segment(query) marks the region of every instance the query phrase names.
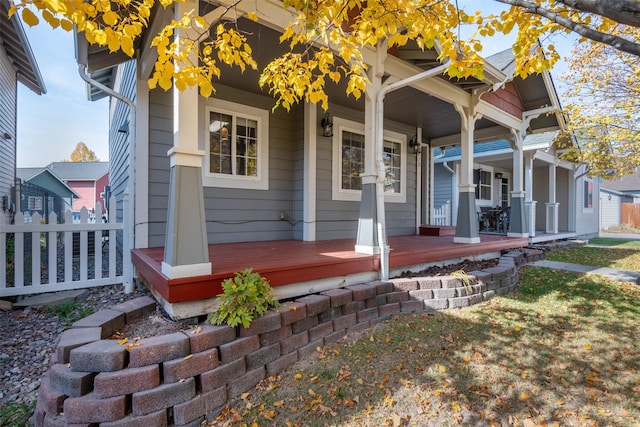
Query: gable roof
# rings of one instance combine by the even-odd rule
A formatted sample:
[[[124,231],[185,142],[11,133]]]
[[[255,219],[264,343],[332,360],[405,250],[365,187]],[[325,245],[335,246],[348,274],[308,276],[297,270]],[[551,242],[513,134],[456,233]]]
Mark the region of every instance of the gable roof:
[[[17,71],[17,80],[23,84],[38,95],[46,94],[46,88],[36,61],[18,15],[14,14],[9,20],[7,17],[10,6],[8,0],[0,0],[0,38],[0,42]]]
[[[640,192],[640,172],[636,172],[636,173],[626,176],[618,180],[612,181],[602,180],[600,184],[601,188],[619,191],[628,193],[633,192]]]
[[[97,180],[108,173],[109,166],[109,162],[53,162],[45,167],[64,180]]]
[[[16,177],[25,182],[29,182],[33,180],[43,174],[47,175],[51,177],[63,187],[69,191],[73,198],[80,198],[80,195],[78,194],[71,188],[58,176],[50,170],[45,167],[31,167],[29,168],[16,168]]]

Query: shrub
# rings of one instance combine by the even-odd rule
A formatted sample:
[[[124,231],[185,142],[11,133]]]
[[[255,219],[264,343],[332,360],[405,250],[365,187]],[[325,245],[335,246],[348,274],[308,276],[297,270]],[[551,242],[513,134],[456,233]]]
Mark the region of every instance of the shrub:
[[[250,267],[239,273],[232,279],[227,279],[222,282],[223,293],[218,296],[220,303],[219,308],[214,312],[209,314],[206,321],[211,324],[217,324],[226,323],[232,327],[239,325],[247,328],[256,317],[265,313],[270,306],[279,307],[279,302],[273,299],[272,293],[272,289],[267,280],[254,271]]]

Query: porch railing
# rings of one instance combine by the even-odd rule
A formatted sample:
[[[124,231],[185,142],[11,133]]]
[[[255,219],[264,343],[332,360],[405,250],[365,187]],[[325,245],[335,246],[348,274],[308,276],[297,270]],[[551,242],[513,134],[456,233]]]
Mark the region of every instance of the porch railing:
[[[447,200],[443,205],[438,208],[433,208],[432,216],[431,225],[447,226],[451,226],[451,202]]]
[[[56,213],[49,214],[48,222],[37,213],[25,221],[25,215],[19,213],[15,214],[14,224],[8,224],[4,214],[0,212],[0,297],[33,294],[123,283],[122,254],[129,251],[127,239],[123,237],[124,233],[123,224],[116,222],[115,208],[116,203],[113,197],[109,202],[109,213],[103,217],[102,205],[98,202],[95,207],[95,215],[91,221],[89,211],[85,208],[81,209],[79,221],[73,219],[72,212],[67,211],[64,216],[64,223],[57,223]]]

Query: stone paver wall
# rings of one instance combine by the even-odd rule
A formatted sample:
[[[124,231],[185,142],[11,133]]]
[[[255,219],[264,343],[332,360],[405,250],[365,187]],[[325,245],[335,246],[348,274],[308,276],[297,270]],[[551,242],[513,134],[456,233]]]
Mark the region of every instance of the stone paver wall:
[[[211,419],[218,415],[228,401],[238,397],[267,377],[281,372],[298,361],[314,354],[317,347],[334,343],[347,335],[360,333],[380,322],[400,314],[465,307],[514,290],[518,282],[518,267],[524,263],[544,258],[543,251],[513,252],[502,256],[497,266],[481,271],[469,272],[470,284],[466,285],[461,278],[449,276],[402,279],[365,283],[302,297],[281,306],[254,320],[249,328],[203,325],[191,330],[143,339],[127,345],[108,339],[125,325],[155,311],[155,301],[148,297],[139,298],[93,314],[77,322],[62,334],[50,368],[42,380],[33,422],[37,426],[87,426],[113,427],[198,426],[206,418]]]

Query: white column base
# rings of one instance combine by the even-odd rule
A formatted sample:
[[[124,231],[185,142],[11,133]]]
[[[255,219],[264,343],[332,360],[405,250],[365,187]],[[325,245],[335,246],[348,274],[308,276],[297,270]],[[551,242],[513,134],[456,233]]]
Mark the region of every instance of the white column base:
[[[459,243],[476,244],[481,242],[480,237],[454,237],[454,243]]]
[[[163,261],[161,267],[162,273],[170,279],[174,279],[199,276],[210,275],[212,272],[212,265],[210,262],[204,263],[193,264],[172,266],[169,264]]]

